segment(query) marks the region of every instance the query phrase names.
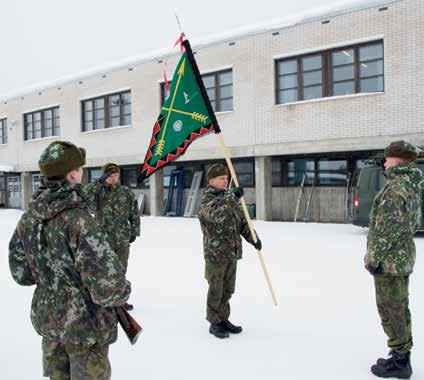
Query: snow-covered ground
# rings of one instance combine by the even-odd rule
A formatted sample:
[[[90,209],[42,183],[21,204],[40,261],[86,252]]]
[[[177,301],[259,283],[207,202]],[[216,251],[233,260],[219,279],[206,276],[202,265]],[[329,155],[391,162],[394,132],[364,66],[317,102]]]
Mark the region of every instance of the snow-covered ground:
[[[200,228],[197,219],[146,218],[142,218],[142,235],[132,248],[128,276],[134,286],[131,301],[136,306],[133,314],[145,329],[136,346],[131,346],[122,332],[117,343],[111,346],[112,378],[122,380],[214,380],[218,379],[267,380],[276,379],[299,380],[358,380],[375,378],[369,373],[369,367],[377,357],[387,353],[386,342],[376,311],[372,279],[363,268],[363,258],[366,241],[366,230],[348,225],[278,223],[274,222],[255,222],[255,226],[263,242],[265,259],[279,300],[279,307],[273,305],[255,252],[249,245],[245,245],[243,260],[239,262],[236,292],[232,300],[232,321],[243,325],[244,333],[220,341],[208,333],[208,324],[204,318],[205,312],[206,282],[203,277],[204,269]],[[33,288],[21,287],[14,283],[9,273],[7,260],[9,239],[21,212],[14,210],[0,210],[0,289],[0,380],[26,380],[41,379],[41,339],[32,328],[29,317],[30,304]],[[424,298],[418,289],[424,289],[424,237],[417,237],[417,268],[411,279],[411,304],[415,345],[413,353],[414,379],[424,379]]]

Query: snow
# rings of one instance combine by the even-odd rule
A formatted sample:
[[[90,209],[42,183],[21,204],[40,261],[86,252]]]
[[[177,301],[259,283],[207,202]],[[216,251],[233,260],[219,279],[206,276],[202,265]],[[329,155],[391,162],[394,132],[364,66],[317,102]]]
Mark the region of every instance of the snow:
[[[13,172],[14,170],[14,166],[10,165],[8,165],[0,164],[0,172]]]
[[[242,37],[259,34],[290,27],[300,24],[315,21],[324,18],[330,18],[360,10],[399,2],[404,0],[334,0],[334,2],[320,7],[314,8],[288,16],[253,25],[249,25],[202,37],[191,40],[189,31],[186,31],[186,35],[190,40],[194,49],[199,49],[208,45]],[[126,58],[115,62],[102,65],[83,72],[78,73],[31,86],[23,89],[17,89],[8,93],[0,94],[0,101],[9,101],[30,94],[56,87],[64,86],[77,81],[82,81],[88,78],[117,71],[157,59],[176,54],[178,48],[163,48],[143,54]]]
[[[128,277],[134,286],[130,301],[136,306],[132,314],[144,326],[144,332],[135,346],[131,346],[122,332],[117,343],[111,346],[112,378],[122,380],[214,380],[218,379],[269,380],[358,380],[375,379],[369,372],[370,365],[388,351],[376,309],[372,279],[363,268],[363,259],[366,243],[366,230],[349,225],[255,222],[255,227],[263,242],[265,259],[279,302],[278,308],[273,305],[257,257],[251,246],[244,244],[244,259],[239,262],[236,292],[232,300],[232,321],[244,325],[243,333],[225,340],[218,340],[208,333],[208,323],[204,320],[207,285],[203,277],[204,267],[200,226],[196,219],[143,217],[142,222],[142,235],[131,249]],[[21,211],[0,209],[1,277],[0,317],[1,325],[0,356],[0,379],[5,380],[41,379],[41,339],[32,328],[29,318],[30,303],[34,287],[21,287],[13,282],[9,273],[7,259],[8,243]],[[424,289],[424,270],[422,260],[424,249],[424,237],[417,237],[417,267],[411,279],[411,304],[415,345],[413,355],[415,379],[424,378],[424,341],[424,297],[418,295],[419,289]]]

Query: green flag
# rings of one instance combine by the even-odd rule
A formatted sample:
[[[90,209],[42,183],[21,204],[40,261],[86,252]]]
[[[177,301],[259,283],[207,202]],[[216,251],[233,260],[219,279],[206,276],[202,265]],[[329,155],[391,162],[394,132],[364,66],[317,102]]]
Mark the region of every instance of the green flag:
[[[162,167],[168,164],[183,154],[191,143],[197,138],[215,130],[213,120],[216,120],[197,68],[192,52],[186,49],[181,58],[174,73],[168,96],[164,103],[154,127],[149,147],[143,164],[141,168],[141,177],[146,178]]]

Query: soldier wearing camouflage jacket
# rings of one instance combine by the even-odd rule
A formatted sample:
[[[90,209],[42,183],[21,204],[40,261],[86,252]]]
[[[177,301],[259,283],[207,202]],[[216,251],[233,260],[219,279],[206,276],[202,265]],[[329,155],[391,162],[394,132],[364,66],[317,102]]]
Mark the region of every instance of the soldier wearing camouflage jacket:
[[[410,353],[413,343],[411,328],[411,314],[409,308],[409,276],[413,271],[416,254],[414,239],[414,235],[421,224],[421,211],[423,176],[414,162],[417,156],[415,147],[403,141],[398,141],[391,144],[385,151],[386,183],[374,199],[372,207],[365,260],[365,266],[374,277],[377,306],[384,330],[388,338],[388,345],[391,350],[391,359],[379,359],[376,365],[372,366],[371,370],[376,376],[383,377],[391,376],[402,378],[408,378],[412,372],[410,361]]]
[[[140,218],[137,201],[132,191],[127,187],[119,184],[119,169],[117,165],[109,162],[102,167],[102,178],[89,184],[85,188],[85,192],[90,204],[90,208],[94,211],[97,219],[109,238],[109,243],[118,255],[126,270],[127,268],[130,248],[130,244],[133,243],[140,234]]]
[[[111,373],[108,357],[108,348],[117,338],[117,317],[113,307],[123,305],[130,295],[130,283],[126,281],[124,269],[100,227],[88,211],[81,186],[82,167],[85,163],[85,151],[68,142],[53,142],[44,150],[39,162],[41,173],[47,178],[18,223],[9,245],[9,262],[11,274],[16,282],[25,286],[36,285],[31,308],[31,321],[37,333],[43,337],[43,362],[44,376],[56,379],[86,380],[91,379],[109,380]]]
[[[241,326],[235,326],[228,320],[230,315],[230,306],[229,301],[235,290],[237,260],[242,258],[242,236],[250,243],[260,249],[261,243],[259,238],[255,245],[252,239],[247,222],[245,218],[238,199],[244,194],[242,188],[237,188],[233,191],[226,190],[228,185],[228,171],[226,167],[218,164],[211,166],[207,174],[208,185],[203,192],[200,209],[198,215],[203,235],[203,242],[205,262],[205,277],[209,285],[207,300],[207,314],[206,318],[210,323],[210,332],[218,338],[226,338],[231,333],[238,333],[242,331]]]

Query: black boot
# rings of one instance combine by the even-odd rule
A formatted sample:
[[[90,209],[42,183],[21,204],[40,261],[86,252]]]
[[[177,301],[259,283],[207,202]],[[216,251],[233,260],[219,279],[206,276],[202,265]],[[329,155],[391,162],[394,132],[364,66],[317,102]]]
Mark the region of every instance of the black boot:
[[[388,361],[392,360],[393,352],[395,351],[391,350],[390,350],[388,354],[389,358],[385,359],[387,358],[381,358],[377,359],[377,365],[385,365]]]
[[[125,310],[130,311],[134,309],[134,306],[132,304],[126,303],[124,305]]]
[[[242,332],[242,327],[233,325],[229,320],[225,321],[222,321],[221,324],[224,330],[228,331],[229,333],[236,334]]]
[[[209,330],[209,332],[215,336],[216,337],[222,339],[227,338],[229,337],[229,333],[222,327],[220,322],[216,322],[218,323],[211,323]]]
[[[412,374],[412,370],[410,362],[410,353],[402,354],[393,351],[392,357],[386,360],[384,364],[377,364],[372,366],[371,371],[375,376],[383,378],[390,378],[409,379]]]

